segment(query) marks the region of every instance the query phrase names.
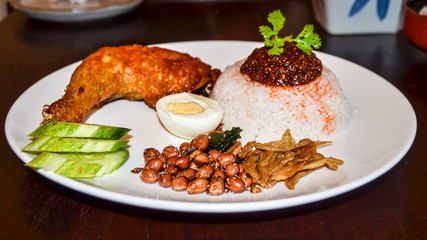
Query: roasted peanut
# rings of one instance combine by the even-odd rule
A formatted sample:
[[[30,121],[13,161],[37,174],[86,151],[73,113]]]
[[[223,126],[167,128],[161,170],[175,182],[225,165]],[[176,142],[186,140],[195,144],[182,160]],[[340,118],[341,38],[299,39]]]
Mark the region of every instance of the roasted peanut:
[[[207,188],[209,184],[209,180],[208,180],[204,178],[197,178],[193,180],[188,184],[187,191],[190,194],[198,194],[203,192],[206,191]]]
[[[158,182],[160,186],[166,188],[171,186],[172,180],[172,176],[168,173],[165,173],[161,174],[158,178]]]
[[[234,176],[238,174],[239,174],[239,172],[240,168],[239,168],[238,164],[234,163],[229,163],[231,164],[227,164],[225,168],[225,175],[228,177]]]
[[[252,184],[250,190],[250,192],[256,194],[262,192],[262,189],[258,186],[254,184]]]
[[[191,162],[191,161],[190,157],[186,156],[182,156],[177,158],[175,164],[178,168],[182,170],[188,168],[190,166]]]
[[[208,154],[203,152],[198,153],[193,159],[194,163],[195,163],[200,167],[205,166],[203,165],[207,165],[213,162],[212,161],[212,160]]]
[[[170,145],[170,146],[165,147],[162,152],[162,153],[165,157],[169,158],[173,156],[179,156],[179,150],[174,146]]]
[[[145,168],[150,168],[156,170],[156,172],[161,172],[159,171],[163,170],[164,166],[164,162],[159,158],[153,158],[146,162],[146,163],[144,167]]]
[[[181,171],[177,174],[177,177],[181,176],[185,176],[187,179],[191,180],[195,178],[196,171],[194,169],[188,168],[186,169],[185,169]]]
[[[157,180],[158,176],[157,172],[153,169],[144,169],[141,173],[140,177],[142,180],[143,181],[147,183],[155,183]]]
[[[244,168],[243,164],[239,164],[239,172],[244,172],[245,171]]]
[[[193,139],[193,140],[191,145],[195,147],[201,151],[203,151],[207,149],[209,145],[209,139],[208,135],[204,134],[202,134],[197,137],[198,138]]]
[[[218,159],[218,161],[219,165],[223,168],[225,168],[227,164],[234,163],[236,162],[236,156],[234,154],[225,152],[226,153],[221,153]]]
[[[166,161],[167,164],[171,164],[175,165],[176,163],[177,158],[178,160],[178,156],[174,156],[167,158]]]
[[[189,142],[184,142],[180,145],[179,150],[181,154],[182,155],[186,155],[186,154],[191,148],[191,146]]]
[[[235,176],[229,178],[227,178],[226,183],[227,188],[231,191],[235,193],[240,193],[244,191],[245,189],[245,183],[239,178]]]
[[[198,167],[197,164],[192,161],[190,164],[189,168],[193,169],[197,171],[199,169],[199,165]]]
[[[226,177],[226,176],[223,170],[219,169],[216,169],[212,175],[212,178],[221,177],[219,178],[225,179]]]
[[[221,152],[217,150],[213,150],[209,152],[209,154],[211,158],[214,162],[217,162],[219,157],[221,153]]]
[[[247,173],[243,171],[244,172],[240,172],[239,174],[239,178],[245,183],[245,187],[248,187],[252,185],[253,181],[252,177],[248,176],[248,174]]]
[[[216,195],[221,195],[225,190],[224,178],[217,177],[212,179],[208,187],[207,192],[209,195],[218,196]]]
[[[195,150],[188,156],[191,158],[193,158],[200,153],[202,152],[199,150]]]
[[[197,170],[196,174],[196,178],[208,178],[212,175],[214,171],[213,172],[213,167],[209,165],[206,165]]]
[[[145,169],[143,168],[138,168],[140,167],[136,168],[133,168],[135,169],[131,170],[132,173],[136,173],[136,174],[141,172]]]
[[[161,154],[157,149],[153,148],[149,148],[145,149],[143,154],[144,156],[145,162],[146,162],[151,159],[157,157],[159,157]]]
[[[178,168],[174,165],[166,165],[165,169],[164,170],[165,172],[170,174],[171,176],[175,176],[178,172]]]
[[[181,176],[173,179],[171,183],[172,189],[176,190],[177,191],[183,191],[187,189],[189,181],[186,177],[182,176]]]

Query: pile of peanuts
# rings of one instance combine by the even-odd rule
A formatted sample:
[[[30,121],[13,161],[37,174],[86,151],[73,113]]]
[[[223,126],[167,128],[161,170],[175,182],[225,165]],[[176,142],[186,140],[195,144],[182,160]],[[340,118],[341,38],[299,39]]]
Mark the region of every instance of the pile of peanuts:
[[[252,179],[245,171],[237,156],[242,147],[240,142],[236,142],[225,152],[221,152],[217,150],[208,151],[209,141],[208,135],[201,134],[190,142],[184,142],[178,148],[171,145],[164,148],[161,152],[154,148],[148,148],[144,150],[145,166],[142,168],[136,168],[131,171],[138,174],[144,183],[157,183],[162,187],[166,188],[170,187],[176,191],[186,191],[190,194],[197,194],[205,192],[210,195],[215,196],[220,195],[226,192],[240,193],[248,189],[253,193],[257,193],[261,192],[260,187],[253,183]]]

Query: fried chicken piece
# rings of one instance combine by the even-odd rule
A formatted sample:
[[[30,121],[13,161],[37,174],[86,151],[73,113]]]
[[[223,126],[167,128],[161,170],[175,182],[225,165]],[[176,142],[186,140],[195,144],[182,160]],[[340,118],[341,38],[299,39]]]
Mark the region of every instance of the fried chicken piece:
[[[204,86],[211,80],[215,81],[219,74],[219,70],[213,69],[198,58],[194,58],[187,54],[157,47],[150,47],[138,45],[128,45],[117,47],[104,47],[89,55],[75,70],[62,98],[49,105],[45,105],[42,113],[44,121],[53,120],[68,122],[81,122],[86,113],[93,107],[99,107],[107,102],[122,98],[130,100],[144,100],[149,107],[154,108],[157,101],[167,95],[183,92],[191,92]]]

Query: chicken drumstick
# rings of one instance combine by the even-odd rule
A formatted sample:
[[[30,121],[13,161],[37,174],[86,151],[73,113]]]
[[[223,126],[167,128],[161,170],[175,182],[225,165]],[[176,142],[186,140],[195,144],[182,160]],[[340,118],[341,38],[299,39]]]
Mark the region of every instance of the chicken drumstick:
[[[85,114],[93,107],[98,107],[107,102],[121,98],[132,100],[144,100],[148,106],[154,108],[157,101],[164,96],[181,92],[191,92],[204,86],[212,77],[214,81],[220,72],[216,69],[212,70],[210,66],[204,63],[199,59],[191,57],[190,55],[162,48],[137,45],[130,45],[117,47],[104,47],[89,55],[75,70],[62,98],[49,105],[45,105],[42,113],[45,120],[54,120],[66,122],[81,122]]]

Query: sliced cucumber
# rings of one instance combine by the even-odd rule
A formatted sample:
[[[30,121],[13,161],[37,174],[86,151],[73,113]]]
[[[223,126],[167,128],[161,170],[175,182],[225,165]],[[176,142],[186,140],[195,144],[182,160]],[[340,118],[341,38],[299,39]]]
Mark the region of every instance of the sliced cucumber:
[[[118,150],[120,151],[93,153],[60,153],[44,152],[25,165],[37,169],[43,169],[46,171],[51,171],[64,176],[72,178],[89,178],[100,177],[104,175],[109,174],[118,169],[129,157],[129,150]]]
[[[22,149],[22,151],[27,152],[35,153],[40,152],[97,152],[116,151],[121,149],[130,141],[126,140],[98,139],[80,138],[69,138],[55,137],[45,136],[36,139],[32,142]]]
[[[72,137],[95,138],[118,139],[127,134],[131,129],[120,127],[116,127],[101,125],[79,123],[61,122],[57,121],[49,120],[31,133],[27,136],[38,138],[43,136],[64,137]]]

